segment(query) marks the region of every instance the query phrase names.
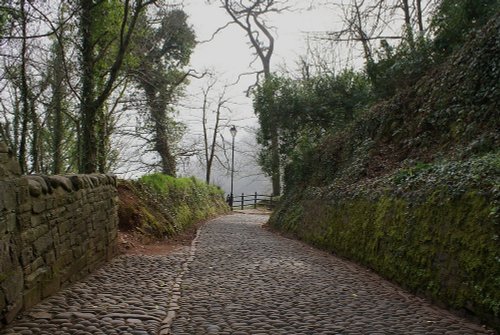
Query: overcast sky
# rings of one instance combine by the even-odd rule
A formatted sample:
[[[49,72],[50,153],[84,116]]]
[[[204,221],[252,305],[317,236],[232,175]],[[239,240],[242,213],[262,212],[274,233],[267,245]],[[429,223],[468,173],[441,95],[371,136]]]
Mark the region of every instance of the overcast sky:
[[[306,54],[307,46],[306,40],[307,32],[322,32],[330,30],[339,25],[338,18],[332,9],[323,7],[315,9],[292,12],[286,12],[270,17],[270,24],[275,27],[274,33],[275,39],[275,51],[272,58],[272,70],[276,70],[286,67],[292,70],[297,69],[297,62],[300,56]],[[214,71],[219,79],[219,87],[234,83],[241,73],[249,72],[260,68],[260,62],[254,62],[253,69],[249,67],[253,59],[253,50],[249,47],[247,38],[240,27],[233,25],[218,33],[211,42],[198,44],[191,58],[191,67],[200,72],[206,69]],[[233,102],[231,106],[232,114],[227,117],[231,119],[230,124],[235,124],[239,131],[236,140],[236,157],[235,194],[259,192],[270,192],[269,180],[260,175],[251,157],[239,153],[255,149],[254,136],[247,128],[257,127],[257,120],[253,112],[251,99],[245,96],[246,89],[255,82],[255,75],[242,77],[238,84],[229,88],[227,94]],[[202,41],[209,39],[215,31],[229,20],[228,14],[219,7],[218,0],[209,6],[202,0],[186,0],[184,9],[189,16],[189,22],[195,30],[197,36],[197,40]],[[181,116],[190,126],[190,133],[200,136],[201,126],[199,116],[201,111],[192,109],[199,106],[200,89],[207,82],[203,80],[192,80],[188,88],[186,98],[182,103],[185,108],[181,110]],[[215,175],[214,181],[227,189],[229,180],[226,174],[220,172]],[[191,166],[186,172],[200,174],[192,161]],[[298,1],[299,5],[305,6],[308,1]],[[226,128],[225,135],[229,138],[229,132]]]

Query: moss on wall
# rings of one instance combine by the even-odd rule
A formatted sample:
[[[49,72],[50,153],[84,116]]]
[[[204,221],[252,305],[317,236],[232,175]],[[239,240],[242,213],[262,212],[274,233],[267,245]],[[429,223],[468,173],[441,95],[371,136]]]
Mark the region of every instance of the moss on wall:
[[[421,169],[412,169],[411,182],[407,180],[401,185],[401,176],[406,175],[408,171],[400,171],[374,183],[365,183],[351,187],[349,191],[336,192],[333,188],[312,189],[287,197],[280,209],[273,214],[270,223],[273,227],[289,232],[314,245],[363,264],[408,289],[456,309],[471,312],[496,328],[500,327],[500,259],[499,182],[500,166],[497,153],[462,162],[444,163]],[[459,177],[460,182],[449,182]]]

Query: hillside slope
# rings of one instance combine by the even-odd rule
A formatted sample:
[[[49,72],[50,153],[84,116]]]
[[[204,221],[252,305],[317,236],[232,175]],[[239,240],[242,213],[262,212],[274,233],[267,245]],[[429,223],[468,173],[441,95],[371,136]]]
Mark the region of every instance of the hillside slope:
[[[193,178],[174,178],[160,174],[146,175],[137,181],[118,180],[119,207],[118,211],[119,221],[119,231],[133,236],[133,239],[141,243],[148,243],[174,238],[198,222],[229,212],[229,208],[224,200],[222,191],[211,185],[206,184]]]
[[[343,133],[331,135],[299,165],[290,166],[287,171],[287,189],[281,206],[271,217],[270,226],[290,233],[317,246],[362,263],[410,290],[424,295],[440,303],[474,315],[500,330],[500,105],[500,16],[498,15],[485,28],[470,38],[461,51],[423,78],[412,88],[401,92],[390,100],[379,104]]]

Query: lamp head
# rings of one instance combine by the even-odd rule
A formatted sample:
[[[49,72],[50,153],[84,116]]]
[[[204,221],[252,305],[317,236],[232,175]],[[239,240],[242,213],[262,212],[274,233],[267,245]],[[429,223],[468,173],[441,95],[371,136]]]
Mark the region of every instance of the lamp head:
[[[233,124],[233,126],[231,126],[230,131],[232,137],[234,138],[236,136],[237,132],[236,128]]]

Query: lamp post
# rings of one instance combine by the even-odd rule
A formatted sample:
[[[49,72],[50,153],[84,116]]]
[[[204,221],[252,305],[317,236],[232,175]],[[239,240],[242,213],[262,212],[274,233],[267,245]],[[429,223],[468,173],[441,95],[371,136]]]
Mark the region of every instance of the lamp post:
[[[230,132],[232,137],[232,155],[231,174],[231,182],[230,195],[229,204],[232,211],[233,206],[233,202],[234,196],[233,192],[234,190],[233,185],[234,187],[234,153],[235,141],[235,137],[237,133],[236,127],[234,125],[230,128]]]

